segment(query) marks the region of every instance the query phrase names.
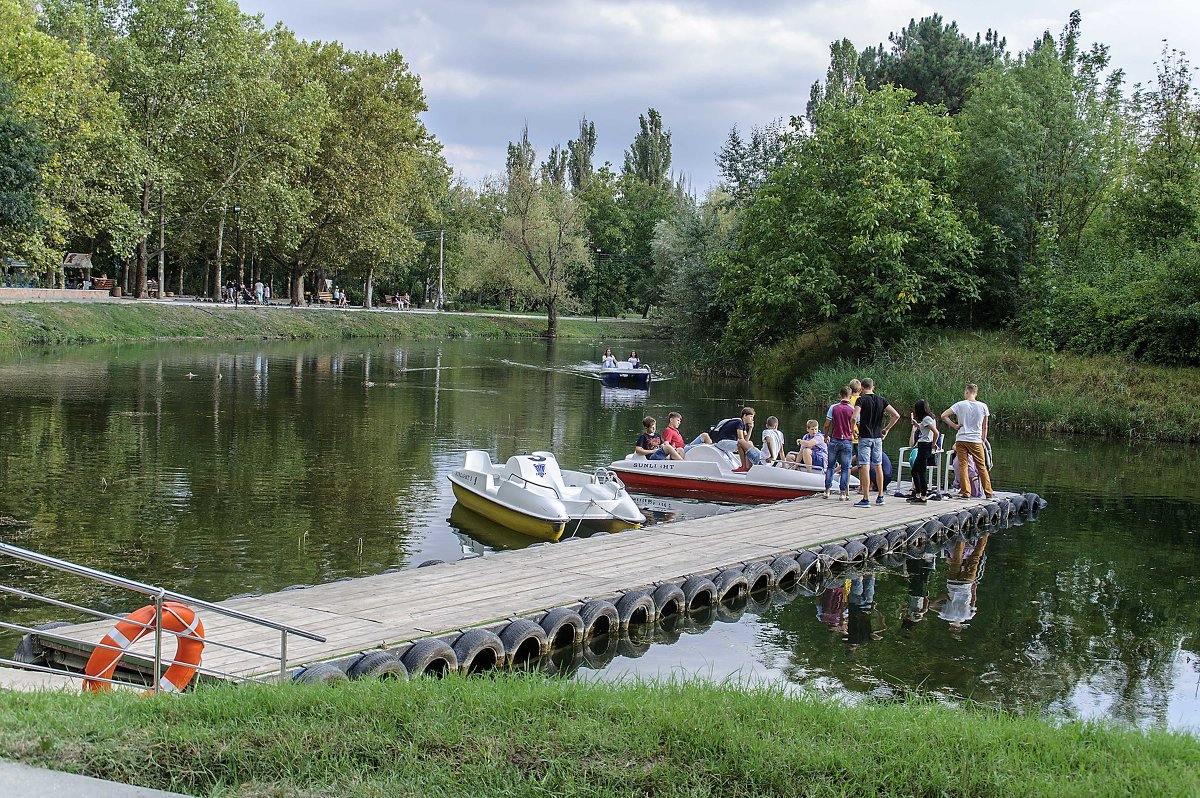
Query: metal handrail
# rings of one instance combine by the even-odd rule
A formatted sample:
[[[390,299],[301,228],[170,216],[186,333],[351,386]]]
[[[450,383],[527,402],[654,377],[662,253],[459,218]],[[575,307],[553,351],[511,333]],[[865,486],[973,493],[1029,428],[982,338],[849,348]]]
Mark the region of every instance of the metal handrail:
[[[198,636],[187,631],[164,630],[162,626],[163,602],[173,601],[199,608],[204,608],[225,616],[277,631],[280,635],[279,655],[269,654],[214,640],[203,639],[205,643],[278,662],[280,680],[287,678],[288,635],[295,635],[317,642],[326,642],[325,637],[299,628],[195,598],[191,596],[115,575],[0,542],[0,555],[70,573],[98,583],[127,590],[150,597],[155,608],[153,623],[142,623],[104,612],[1,584],[0,591],[101,618],[121,621],[154,633],[153,679],[149,688],[156,693],[160,691],[164,667],[176,664],[174,659],[163,658],[162,637],[164,631],[182,639],[201,640]],[[125,653],[126,649],[102,643],[91,643],[47,630],[42,632],[27,626],[0,621],[0,628],[22,631],[43,635],[47,638],[87,645],[94,648]],[[21,666],[32,670],[79,678],[84,675],[65,670],[0,658],[0,664]],[[248,678],[197,666],[195,670],[199,673],[242,681]],[[87,677],[92,681],[135,687],[139,686],[109,678]]]

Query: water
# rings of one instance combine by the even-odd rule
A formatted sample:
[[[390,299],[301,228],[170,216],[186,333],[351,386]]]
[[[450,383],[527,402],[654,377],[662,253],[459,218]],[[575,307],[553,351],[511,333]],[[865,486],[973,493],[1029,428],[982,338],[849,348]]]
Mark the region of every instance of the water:
[[[520,450],[552,449],[566,466],[589,471],[627,453],[645,416],[681,410],[685,438],[750,402],[761,420],[774,413],[790,440],[819,409],[793,410],[781,395],[737,384],[701,383],[679,378],[656,382],[650,395],[602,388],[586,368],[605,344],[456,341],[148,345],[24,351],[0,355],[0,536],[19,545],[210,599],[411,567],[430,559],[452,560],[531,542],[457,511],[445,476],[471,447],[503,457]],[[997,484],[1039,492],[1051,502],[1041,520],[991,534],[961,558],[976,567],[975,614],[964,626],[952,626],[940,598],[947,592],[948,559],[876,571],[851,587],[875,587],[871,607],[839,612],[829,592],[719,613],[679,634],[661,630],[654,646],[624,644],[618,657],[588,657],[580,677],[612,679],[630,675],[693,675],[822,690],[852,700],[901,696],[912,691],[1062,717],[1110,717],[1138,725],[1200,726],[1200,520],[1195,478],[1200,455],[1184,446],[1036,439],[1005,433],[995,439]],[[7,563],[0,580],[69,599],[86,597],[111,610],[131,610],[127,596]],[[731,511],[731,506],[640,497],[651,522]],[[65,616],[4,597],[0,615],[33,624]],[[666,355],[665,345],[640,341],[635,347],[652,364]],[[0,644],[7,655],[16,639],[6,632]]]

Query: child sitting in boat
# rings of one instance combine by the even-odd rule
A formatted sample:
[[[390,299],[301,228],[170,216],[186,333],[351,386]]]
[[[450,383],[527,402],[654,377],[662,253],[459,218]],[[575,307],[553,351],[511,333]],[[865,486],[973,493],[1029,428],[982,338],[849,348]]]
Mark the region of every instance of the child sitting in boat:
[[[635,452],[651,460],[664,460],[669,458],[675,460],[683,460],[683,454],[670,444],[664,443],[661,436],[656,433],[656,419],[648,416],[643,419],[644,432],[640,435],[635,444]]]
[[[785,439],[783,434],[779,429],[779,421],[777,417],[771,416],[766,420],[764,429],[762,433],[762,463],[781,464],[785,461]]]
[[[823,470],[826,465],[828,454],[828,446],[825,437],[819,428],[818,420],[812,419],[807,422],[805,435],[796,441],[799,450],[788,454],[787,458],[791,462],[803,467],[805,471],[811,472],[814,467]]]
[[[603,368],[617,368],[617,362],[611,348],[607,348],[602,358],[601,364]]]

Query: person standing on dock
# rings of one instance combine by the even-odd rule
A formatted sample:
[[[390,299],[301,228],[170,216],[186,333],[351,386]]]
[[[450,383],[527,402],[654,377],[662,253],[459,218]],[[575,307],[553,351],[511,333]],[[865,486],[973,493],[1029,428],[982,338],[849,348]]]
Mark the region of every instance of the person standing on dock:
[[[974,463],[985,497],[990,500],[993,496],[985,449],[988,433],[988,420],[991,412],[986,404],[977,400],[978,386],[971,382],[965,387],[963,400],[956,403],[942,413],[940,418],[957,431],[954,449],[957,461],[957,470],[960,489],[959,498],[970,499],[969,488],[968,459]]]
[[[839,390],[840,400],[829,408],[825,425],[825,434],[828,439],[828,451],[829,461],[825,471],[825,479],[824,498],[829,498],[835,463],[840,467],[839,500],[849,500],[848,489],[852,452],[854,428],[855,408],[850,402],[851,389],[848,385]]]
[[[901,416],[885,398],[874,393],[874,383],[870,377],[862,381],[862,393],[856,405],[856,417],[859,427],[858,460],[860,471],[859,479],[863,498],[854,505],[860,507],[870,507],[870,493],[872,472],[876,479],[877,495],[875,505],[883,505],[885,488],[883,469],[883,443],[888,433]],[[884,423],[885,416],[889,419]]]

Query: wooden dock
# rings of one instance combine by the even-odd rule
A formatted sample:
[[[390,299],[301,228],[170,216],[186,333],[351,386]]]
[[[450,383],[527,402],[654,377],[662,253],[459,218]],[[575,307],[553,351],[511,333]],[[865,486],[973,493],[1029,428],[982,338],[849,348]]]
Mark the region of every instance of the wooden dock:
[[[394,648],[408,641],[502,621],[695,574],[837,542],[994,502],[956,499],[917,505],[892,497],[884,505],[858,509],[854,504],[816,496],[719,515],[497,553],[451,563],[219,602],[224,606],[310,631],[327,638],[325,644],[289,637],[288,660],[292,666],[333,659],[380,647]],[[267,629],[210,612],[203,618],[207,639],[277,655],[280,641]],[[211,645],[204,652],[203,667],[242,677],[266,676],[279,668],[262,658]],[[86,656],[91,647],[81,641],[99,641],[112,624],[106,620],[55,630],[82,642],[78,644],[44,640],[46,646]],[[151,635],[133,647],[132,654],[152,658]],[[1017,495],[997,492],[996,500]],[[164,646],[166,657],[175,647]]]

